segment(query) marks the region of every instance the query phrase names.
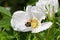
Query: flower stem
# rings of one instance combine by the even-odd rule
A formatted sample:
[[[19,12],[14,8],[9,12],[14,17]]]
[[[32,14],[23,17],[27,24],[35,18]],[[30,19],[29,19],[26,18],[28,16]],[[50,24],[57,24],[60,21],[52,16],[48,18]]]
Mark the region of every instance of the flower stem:
[[[3,33],[5,31],[5,27],[2,31]]]
[[[52,15],[50,17],[48,16],[48,21],[51,21],[53,24],[52,24],[52,27],[48,30],[48,32],[47,32],[47,38],[46,38],[47,40],[53,40],[51,38],[53,38],[53,36],[50,36],[54,34],[52,32],[54,32],[55,29],[55,25],[56,25],[55,12],[54,12],[54,7],[52,8],[52,11],[53,11]],[[48,38],[48,39],[47,38]]]

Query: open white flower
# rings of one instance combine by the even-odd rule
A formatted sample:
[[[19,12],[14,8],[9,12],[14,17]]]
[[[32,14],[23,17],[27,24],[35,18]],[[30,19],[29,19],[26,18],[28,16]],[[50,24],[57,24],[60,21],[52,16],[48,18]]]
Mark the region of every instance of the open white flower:
[[[47,29],[53,24],[50,22],[41,23],[42,19],[46,19],[44,18],[46,17],[41,10],[34,6],[35,7],[30,6],[27,6],[26,12],[22,11],[18,11],[14,12],[14,13],[11,20],[11,24],[14,30],[19,31],[25,32],[30,31],[32,31],[32,33],[37,33]]]
[[[40,9],[46,13],[48,13],[49,12],[51,16],[53,12],[53,9],[55,14],[58,10],[58,5],[59,7],[58,0],[39,0],[36,4],[36,6],[40,8]]]

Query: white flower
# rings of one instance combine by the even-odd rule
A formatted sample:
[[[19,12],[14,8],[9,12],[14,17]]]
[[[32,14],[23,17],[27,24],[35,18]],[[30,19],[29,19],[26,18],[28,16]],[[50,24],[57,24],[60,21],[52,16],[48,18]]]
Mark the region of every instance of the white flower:
[[[28,15],[28,10],[30,10],[31,5],[30,7],[29,5],[26,10],[27,12],[22,11],[18,11],[14,12],[14,13],[11,20],[11,24],[14,30],[19,31],[24,31],[22,32],[29,31],[31,30],[31,27],[26,27],[25,25],[28,21],[29,23],[30,17],[29,13]],[[28,8],[29,8],[30,9],[28,9]]]
[[[58,0],[39,0],[36,4],[36,6],[40,8],[40,9],[46,13],[50,12],[50,15],[52,15],[53,11],[53,9],[55,14],[58,10],[58,5],[59,7],[58,2]]]
[[[34,6],[35,7],[29,6],[27,6],[26,12],[22,11],[18,11],[14,12],[14,13],[11,20],[11,24],[13,29],[17,31],[27,32],[28,31],[32,31],[32,33],[37,33],[47,29],[53,24],[50,22],[41,23],[42,19],[45,19],[46,15],[45,17],[45,13],[44,15],[43,12],[41,10]]]

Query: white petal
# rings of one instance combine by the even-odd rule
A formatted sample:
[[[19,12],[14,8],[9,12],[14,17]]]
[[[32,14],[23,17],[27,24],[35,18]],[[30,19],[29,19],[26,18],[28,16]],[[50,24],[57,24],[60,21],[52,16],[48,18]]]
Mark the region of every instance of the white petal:
[[[11,24],[13,29],[17,31],[22,31],[26,29],[27,27],[26,28],[25,24],[30,18],[28,14],[28,13],[21,11],[18,11],[14,12],[14,13],[11,20]],[[29,31],[30,31],[30,30],[29,29]]]
[[[32,18],[31,11],[32,6],[30,5],[29,4],[26,8],[26,12],[28,13],[31,18]]]
[[[31,27],[27,27],[21,32],[27,32],[32,30],[32,28]]]
[[[51,28],[52,22],[44,22],[46,23],[42,23],[42,24],[39,31],[41,32],[42,31],[47,30],[50,26]]]
[[[51,27],[52,23],[50,22],[44,22],[46,23],[42,23],[42,25],[39,25],[38,28],[34,29],[33,29],[32,33],[36,33],[46,30],[50,27]]]
[[[46,16],[42,10],[35,6],[34,5],[31,9],[31,12],[32,16],[38,18],[39,21],[40,19],[40,22],[43,18],[44,20]]]
[[[31,11],[31,7],[33,6],[29,5],[26,7],[26,12],[30,12]]]

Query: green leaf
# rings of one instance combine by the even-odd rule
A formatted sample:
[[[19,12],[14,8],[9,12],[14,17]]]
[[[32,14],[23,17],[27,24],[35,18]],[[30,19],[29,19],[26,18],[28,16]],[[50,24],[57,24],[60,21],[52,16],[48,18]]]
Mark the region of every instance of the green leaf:
[[[0,6],[0,12],[11,17],[11,13],[5,8]]]
[[[33,39],[34,40],[38,40],[38,39],[35,35]]]
[[[26,40],[31,40],[32,34],[30,32],[28,35],[27,33]]]
[[[7,40],[7,33],[3,32],[1,32],[0,35],[0,40]]]
[[[3,28],[9,29],[10,25],[10,23],[11,17],[9,17],[5,15],[3,15],[3,17],[0,21],[0,28],[5,27]]]
[[[60,17],[60,8],[59,6],[58,11],[56,14],[57,17]]]
[[[10,40],[11,38],[11,40],[15,38],[13,35],[9,35],[9,34],[5,32],[1,32],[0,35],[0,40]]]

